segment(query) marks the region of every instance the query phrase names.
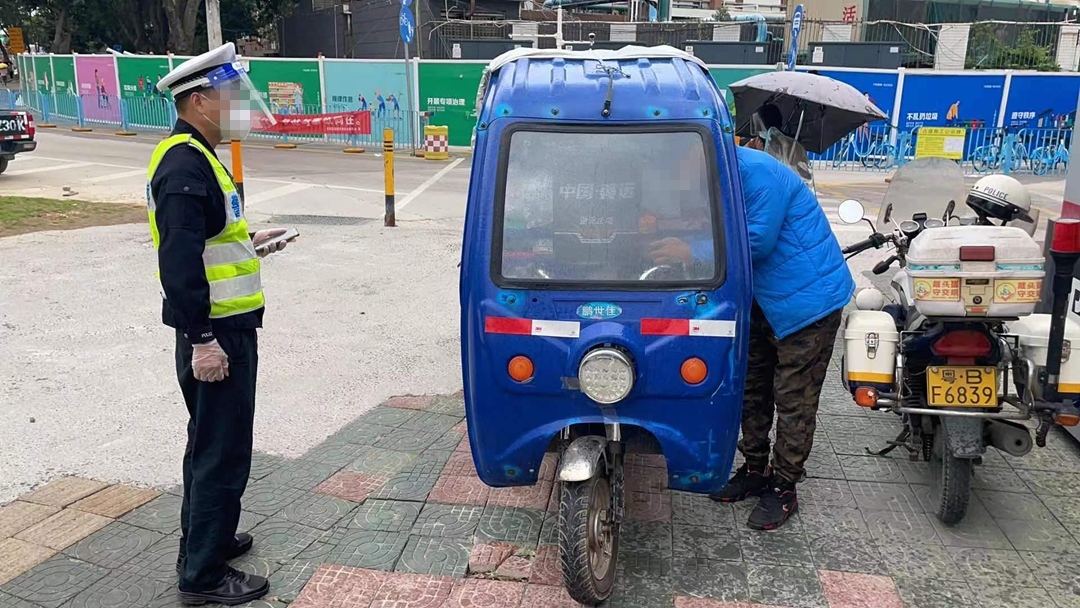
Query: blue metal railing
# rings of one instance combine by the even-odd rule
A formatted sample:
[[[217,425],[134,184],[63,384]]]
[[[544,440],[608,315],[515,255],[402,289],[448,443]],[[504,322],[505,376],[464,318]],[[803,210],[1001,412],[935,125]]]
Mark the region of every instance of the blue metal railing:
[[[1007,128],[974,127],[966,129],[960,162],[967,172],[972,174],[995,173],[1028,173],[1038,175],[1063,175],[1068,166],[1072,129],[1011,127]],[[818,169],[857,171],[888,171],[914,159],[919,135],[919,127],[908,131],[897,131],[888,126],[868,126],[855,131],[821,154],[808,154]]]

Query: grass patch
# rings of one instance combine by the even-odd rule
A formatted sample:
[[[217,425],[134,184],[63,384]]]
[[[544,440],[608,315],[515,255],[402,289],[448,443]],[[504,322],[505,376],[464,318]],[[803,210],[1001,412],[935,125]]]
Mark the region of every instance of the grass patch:
[[[66,200],[5,196],[0,196],[0,237],[47,230],[66,230],[97,226],[144,222],[148,220],[145,206],[132,204],[94,203],[76,200]]]

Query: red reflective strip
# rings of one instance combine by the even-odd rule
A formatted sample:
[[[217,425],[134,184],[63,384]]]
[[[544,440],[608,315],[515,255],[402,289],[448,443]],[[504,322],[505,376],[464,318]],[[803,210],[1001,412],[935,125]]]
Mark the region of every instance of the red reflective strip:
[[[690,327],[688,319],[641,319],[641,335],[689,335],[689,329]]]
[[[486,317],[485,321],[485,333],[491,333],[506,334],[531,335],[532,331],[532,319]]]

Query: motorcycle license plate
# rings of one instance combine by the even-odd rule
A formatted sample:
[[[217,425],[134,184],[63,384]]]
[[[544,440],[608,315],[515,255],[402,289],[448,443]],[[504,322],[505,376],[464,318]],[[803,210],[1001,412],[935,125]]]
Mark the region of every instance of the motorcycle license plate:
[[[997,369],[992,367],[965,367],[945,366],[945,367],[927,367],[927,400],[929,406],[950,407],[995,407],[999,406],[997,394]]]

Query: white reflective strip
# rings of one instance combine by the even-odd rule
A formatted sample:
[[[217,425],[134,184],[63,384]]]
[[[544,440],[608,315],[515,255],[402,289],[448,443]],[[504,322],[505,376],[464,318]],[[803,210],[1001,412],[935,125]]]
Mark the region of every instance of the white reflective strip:
[[[151,212],[156,212],[156,202],[152,194],[151,189],[148,182],[146,189],[147,193],[147,200],[148,210]]]
[[[239,297],[253,295],[261,291],[261,282],[259,273],[252,274],[226,279],[213,281],[209,282],[211,302],[220,302]]]
[[[233,264],[254,259],[257,257],[253,244],[249,239],[241,242],[233,242],[217,244],[213,245],[207,244],[203,254],[204,266],[208,268],[214,266],[226,264]]]
[[[532,320],[531,335],[537,336],[579,338],[580,322],[570,321]]]
[[[717,337],[735,337],[736,322],[728,320],[698,320],[692,319],[689,323],[689,335],[694,336]]]

